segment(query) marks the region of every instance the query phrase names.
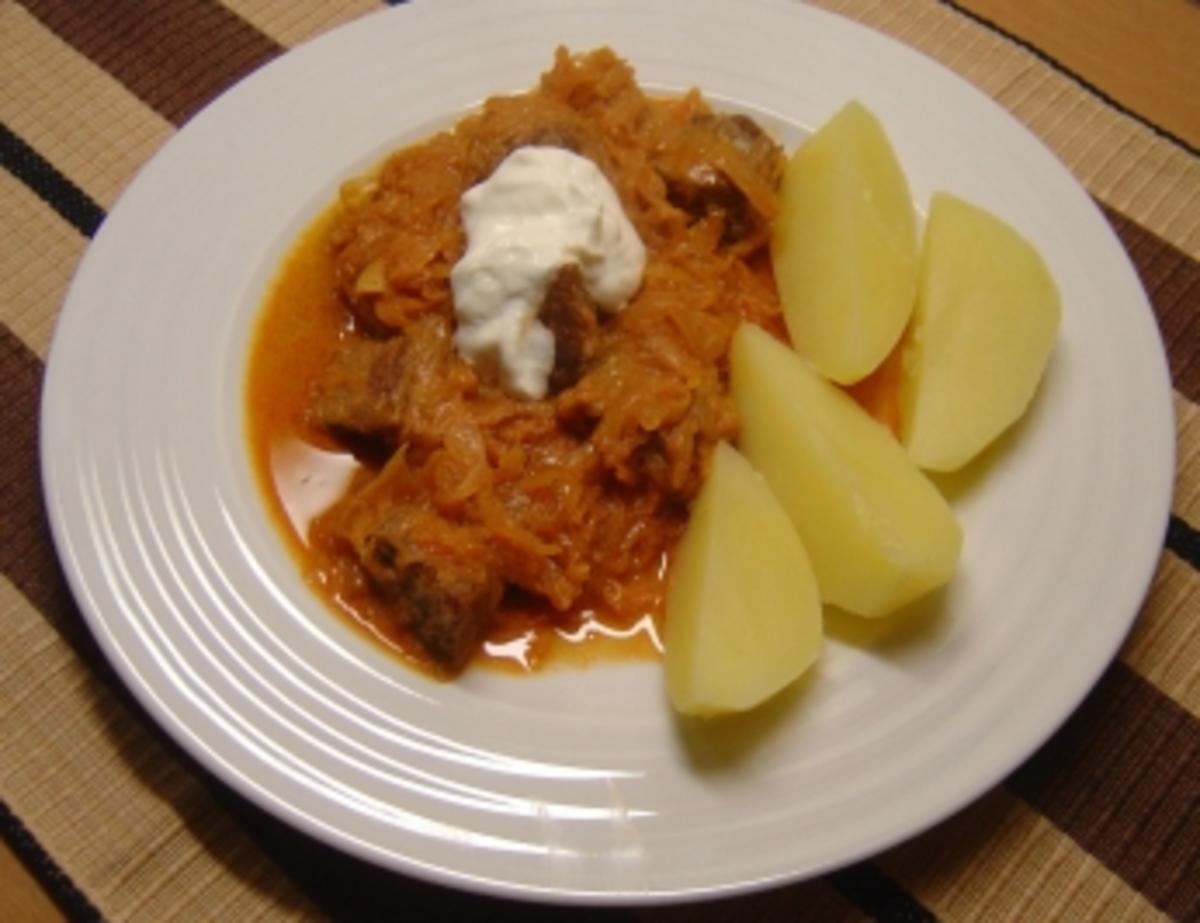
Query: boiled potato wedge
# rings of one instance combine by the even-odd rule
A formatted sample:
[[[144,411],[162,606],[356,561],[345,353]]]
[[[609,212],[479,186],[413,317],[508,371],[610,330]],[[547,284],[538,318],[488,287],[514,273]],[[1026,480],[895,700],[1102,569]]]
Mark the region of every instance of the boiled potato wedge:
[[[666,597],[665,671],[668,696],[675,710],[685,715],[706,716],[749,709],[763,702],[798,678],[817,659],[822,637],[822,611],[812,570],[798,534],[761,475],[730,445],[721,442],[715,451],[711,471],[696,501],[686,529],[673,558]]]
[[[926,470],[949,471],[961,468],[1025,413],[1041,379],[1057,335],[1061,314],[1060,297],[1052,276],[1036,249],[1008,225],[987,211],[945,192],[933,196],[924,237],[918,294],[910,329],[904,338],[900,392],[901,437],[915,463]]]
[[[772,259],[790,337],[796,349],[826,377],[845,385],[863,379],[879,365],[899,339],[912,310],[918,267],[916,216],[905,176],[879,121],[862,104],[851,101],[797,149],[789,160],[783,181],[780,213],[773,226]]]
[[[812,564],[823,601],[865,617],[884,616],[947,582],[955,571],[962,540],[961,528],[941,494],[912,462],[896,438],[840,388],[827,381],[793,350],[757,326],[743,324],[734,336],[731,353],[732,392],[743,423],[738,444],[749,461],[763,474],[800,534]]]

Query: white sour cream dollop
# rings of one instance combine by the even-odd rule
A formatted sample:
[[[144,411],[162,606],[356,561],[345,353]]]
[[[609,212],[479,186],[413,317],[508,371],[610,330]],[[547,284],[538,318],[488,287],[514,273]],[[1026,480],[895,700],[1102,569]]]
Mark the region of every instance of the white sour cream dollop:
[[[645,263],[645,247],[623,210],[614,188],[591,160],[555,147],[525,146],[513,151],[487,179],[468,190],[461,199],[461,215],[467,238],[467,251],[450,273],[458,325],[454,340],[461,354],[475,366],[494,371],[507,391],[535,399],[545,396],[555,357],[554,334],[536,318],[549,287],[563,266],[578,264],[588,293],[602,310],[619,311],[640,286]]]

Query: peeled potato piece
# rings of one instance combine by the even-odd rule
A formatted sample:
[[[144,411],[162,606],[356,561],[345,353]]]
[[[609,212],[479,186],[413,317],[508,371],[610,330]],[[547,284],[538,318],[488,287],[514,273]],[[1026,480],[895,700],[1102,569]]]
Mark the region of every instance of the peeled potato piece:
[[[735,334],[731,352],[732,392],[743,423],[738,446],[769,483],[800,534],[814,570],[822,600],[862,616],[882,617],[949,581],[956,568],[962,540],[961,528],[941,494],[914,464],[886,426],[875,420],[841,389],[824,379],[791,349],[758,327],[744,323]]]
[[[665,670],[668,697],[678,713],[707,716],[753,708],[795,680],[815,661],[821,644],[822,613],[812,569],[798,534],[761,475],[732,447],[722,442],[715,451],[711,471],[694,505],[688,525],[673,558],[666,597]]]
[[[943,192],[933,196],[924,238],[918,294],[910,329],[904,340],[900,397],[902,439],[915,463],[929,470],[950,471],[965,465],[1025,412],[1038,386],[1057,335],[1061,310],[1057,288],[1039,253],[1011,227],[983,209]]]
[[[916,219],[907,181],[880,123],[863,105],[851,101],[794,152],[784,173],[780,213],[773,227],[772,259],[790,337],[797,350],[826,377],[846,385],[871,374],[898,341],[912,310],[918,266]]]

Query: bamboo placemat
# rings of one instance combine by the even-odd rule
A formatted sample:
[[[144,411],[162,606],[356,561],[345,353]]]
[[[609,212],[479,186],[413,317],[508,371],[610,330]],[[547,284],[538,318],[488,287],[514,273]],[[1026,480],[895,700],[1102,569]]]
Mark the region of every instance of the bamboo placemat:
[[[0,492],[0,624],[5,639],[0,657],[0,824],[8,840],[73,918],[137,920],[558,916],[554,911],[451,892],[377,870],[302,837],[247,803],[201,769],[157,729],[115,679],[93,643],[68,592],[50,543],[37,470],[37,409],[47,348],[66,286],[89,239],[132,175],[188,118],[235,79],[307,38],[380,6],[368,0],[332,4],[263,0],[75,3],[70,0],[0,0],[0,207],[3,247],[0,251]],[[866,918],[988,920],[1200,918],[1200,381],[1200,157],[1194,149],[1116,105],[1039,55],[949,3],[926,0],[820,0],[822,5],[892,35],[943,63],[986,91],[1041,137],[1099,202],[1128,251],[1154,304],[1167,348],[1175,391],[1179,469],[1170,526],[1152,589],[1121,655],[1065,728],[1005,782],[949,821],[896,849],[825,878],[721,903],[649,910],[572,911],[571,918],[856,920]]]

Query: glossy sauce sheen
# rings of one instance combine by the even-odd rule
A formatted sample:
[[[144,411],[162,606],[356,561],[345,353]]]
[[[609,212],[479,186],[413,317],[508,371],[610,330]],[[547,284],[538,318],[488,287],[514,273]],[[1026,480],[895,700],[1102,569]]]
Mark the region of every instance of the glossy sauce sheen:
[[[306,411],[312,380],[327,366],[349,321],[335,293],[334,269],[326,241],[336,213],[336,205],[316,219],[294,245],[270,291],[255,332],[247,381],[247,439],[256,476],[271,517],[308,583],[334,613],[419,667],[426,663],[415,646],[365,587],[348,578],[335,561],[326,560],[307,538],[310,522],[341,497],[356,480],[370,475],[365,466],[308,421]],[[552,664],[578,665],[616,658],[656,659],[662,651],[655,614],[661,612],[666,569],[665,559],[651,572],[638,576],[623,598],[637,602],[626,612],[605,612],[587,607],[553,623],[538,605],[504,606],[497,626],[475,659],[475,664],[514,672],[530,672]]]

